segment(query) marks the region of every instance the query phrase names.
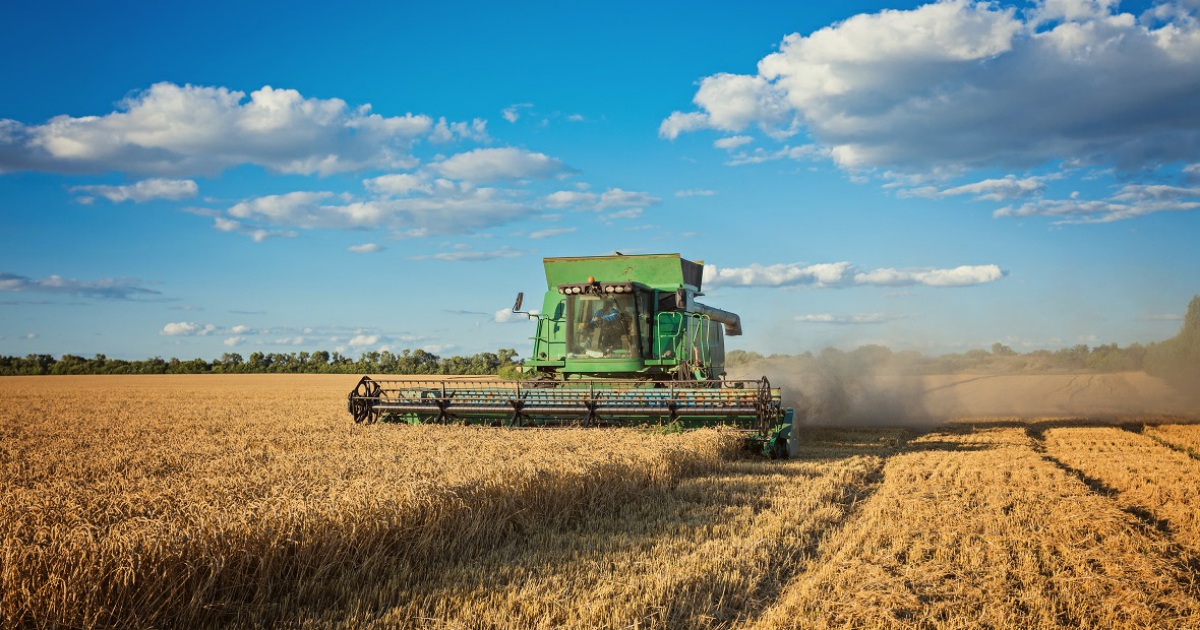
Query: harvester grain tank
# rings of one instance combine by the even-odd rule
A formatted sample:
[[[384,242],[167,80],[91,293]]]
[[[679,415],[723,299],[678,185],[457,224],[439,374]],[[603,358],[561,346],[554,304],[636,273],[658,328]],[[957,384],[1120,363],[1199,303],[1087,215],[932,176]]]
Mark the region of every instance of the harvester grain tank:
[[[686,260],[677,254],[544,258],[547,287],[540,312],[528,316],[536,321],[532,352],[523,369],[532,373],[531,379],[514,381],[457,379],[425,380],[387,380],[364,376],[349,396],[348,407],[356,422],[457,423],[508,427],[673,425],[681,427],[730,426],[746,431],[748,441],[770,456],[785,456],[794,412],[782,407],[780,391],[766,380],[726,380],[724,337],[742,334],[740,316],[696,301],[701,294],[703,263]],[[520,312],[524,296],[518,295],[513,311]]]

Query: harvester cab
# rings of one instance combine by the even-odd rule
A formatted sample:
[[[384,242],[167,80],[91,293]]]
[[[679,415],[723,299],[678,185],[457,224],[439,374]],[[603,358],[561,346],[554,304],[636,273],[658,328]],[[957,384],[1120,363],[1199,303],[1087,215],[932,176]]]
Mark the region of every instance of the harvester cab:
[[[548,258],[544,261],[548,287],[534,337],[533,355],[525,366],[542,378],[557,380],[604,378],[662,380],[715,380],[724,376],[724,335],[742,334],[738,315],[700,304],[703,263],[684,260],[678,254],[574,258]]]
[[[726,380],[724,337],[742,334],[739,315],[700,303],[703,263],[685,260],[677,254],[544,258],[547,288],[540,313],[525,313],[536,320],[532,353],[523,368],[532,377],[523,381],[388,381],[364,376],[350,396],[348,406],[356,422],[392,421],[482,424],[498,426],[625,426],[669,424],[685,428],[708,426],[733,426],[746,432],[748,442],[770,456],[786,456],[793,411],[782,407],[780,391],[763,378],[758,380]],[[524,295],[519,294],[512,310],[520,313]]]

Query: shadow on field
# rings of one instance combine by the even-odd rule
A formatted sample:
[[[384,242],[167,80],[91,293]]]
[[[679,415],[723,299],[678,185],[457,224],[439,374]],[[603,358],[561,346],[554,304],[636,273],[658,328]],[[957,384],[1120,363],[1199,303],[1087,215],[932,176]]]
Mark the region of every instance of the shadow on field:
[[[777,599],[781,589],[819,553],[819,545],[850,518],[881,484],[885,459],[903,450],[916,433],[906,429],[855,429],[800,429],[797,457],[779,462],[748,456],[734,458],[717,470],[686,478],[674,487],[650,489],[614,510],[584,510],[570,523],[547,524],[491,548],[384,575],[359,575],[354,590],[335,589],[334,606],[310,612],[309,621],[354,617],[357,625],[416,626],[519,627],[542,624],[554,627],[588,627],[626,621],[664,627],[726,627],[741,619],[753,618]],[[819,501],[806,488],[826,488]],[[844,468],[859,473],[840,475],[828,472]]]
[[[867,455],[886,457],[905,447],[913,439],[923,433],[912,428],[894,427],[864,428],[860,427],[844,428],[816,427],[806,427],[802,426],[793,428],[791,439],[795,444],[794,459],[809,461],[827,461]]]

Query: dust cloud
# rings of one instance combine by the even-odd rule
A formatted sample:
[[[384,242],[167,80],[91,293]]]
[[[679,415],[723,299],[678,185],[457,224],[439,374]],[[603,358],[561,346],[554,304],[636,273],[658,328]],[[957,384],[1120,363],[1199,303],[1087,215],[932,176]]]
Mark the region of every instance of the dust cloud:
[[[1200,408],[1189,395],[1144,372],[1070,373],[986,372],[964,372],[949,374],[923,374],[910,363],[890,353],[846,353],[828,350],[817,355],[764,359],[730,368],[730,378],[757,378],[765,375],[774,387],[782,388],[784,405],[796,408],[798,421],[805,426],[895,426],[927,428],[958,418],[1015,418],[1080,417],[1115,420],[1172,417],[1194,419],[1200,415]]]

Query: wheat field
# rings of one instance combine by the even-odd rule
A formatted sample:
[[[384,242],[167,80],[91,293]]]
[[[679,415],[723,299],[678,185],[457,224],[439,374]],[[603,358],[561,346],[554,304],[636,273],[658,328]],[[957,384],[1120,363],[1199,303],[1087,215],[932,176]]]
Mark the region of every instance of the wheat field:
[[[301,375],[0,378],[0,628],[1200,628],[1200,426],[1132,420],[1115,427],[1082,418],[964,420],[933,429],[800,429],[797,458],[775,462],[744,456],[732,432],[709,430],[672,434],[630,429],[517,430],[353,424],[343,408],[353,377]]]

